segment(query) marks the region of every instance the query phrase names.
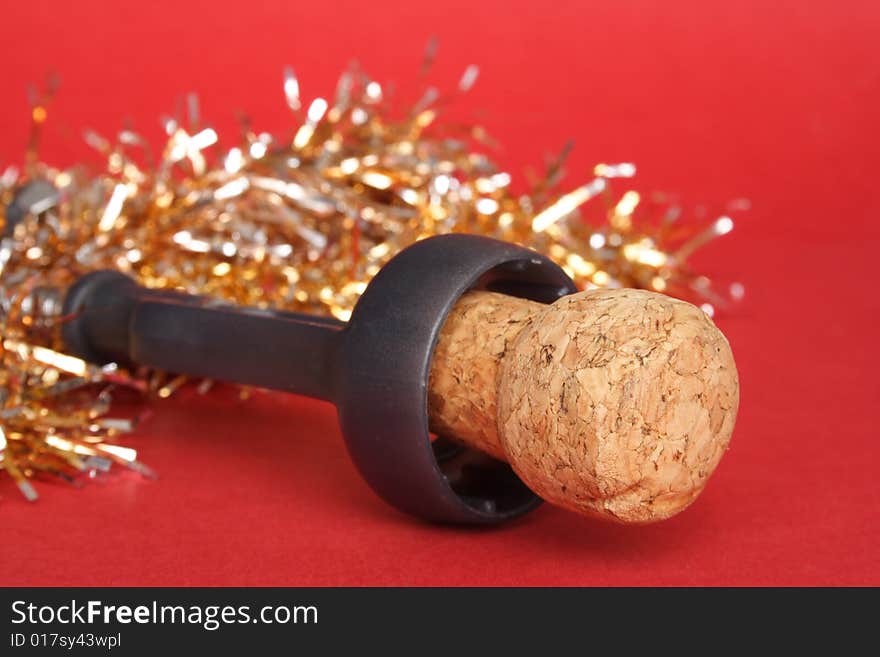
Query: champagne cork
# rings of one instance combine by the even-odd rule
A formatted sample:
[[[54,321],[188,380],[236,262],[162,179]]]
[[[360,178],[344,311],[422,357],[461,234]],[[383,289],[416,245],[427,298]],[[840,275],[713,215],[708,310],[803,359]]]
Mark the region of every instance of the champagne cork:
[[[550,306],[489,292],[472,291],[461,298],[444,323],[433,358],[428,399],[432,430],[507,461],[530,488],[547,501],[581,513],[628,523],[642,523],[665,519],[684,509],[700,494],[727,447],[734,427],[739,397],[738,375],[728,342],[705,313],[691,304],[647,291],[626,289],[589,291],[567,296]]]

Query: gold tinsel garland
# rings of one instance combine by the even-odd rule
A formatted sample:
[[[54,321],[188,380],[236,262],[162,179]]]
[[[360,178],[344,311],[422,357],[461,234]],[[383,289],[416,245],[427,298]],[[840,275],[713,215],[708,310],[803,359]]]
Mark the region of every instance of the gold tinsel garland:
[[[99,473],[116,461],[150,475],[133,450],[114,444],[114,436],[131,428],[131,420],[109,417],[109,387],[123,384],[168,397],[185,379],[152,372],[124,373],[111,366],[96,367],[62,353],[57,332],[64,289],[84,271],[109,267],[128,273],[147,286],[179,289],[243,304],[329,315],[345,320],[370,279],[396,252],[417,240],[440,233],[471,232],[526,245],[553,257],[582,288],[619,286],[651,289],[695,300],[708,312],[727,297],[714,292],[709,280],[686,267],[687,257],[711,238],[728,232],[734,224],[726,215],[698,228],[678,222],[679,208],[668,204],[653,213],[643,211],[636,190],[614,195],[609,181],[635,175],[633,164],[598,164],[590,181],[563,195],[553,195],[564,157],[551,164],[546,175],[529,195],[511,193],[511,177],[484,154],[485,132],[477,126],[445,126],[438,120],[448,99],[431,88],[402,118],[395,118],[382,86],[355,68],[342,75],[334,101],[317,98],[304,107],[293,71],[286,70],[283,88],[288,107],[298,121],[292,139],[283,142],[245,127],[242,142],[213,160],[209,154],[219,135],[201,123],[195,98],[190,98],[188,121],[164,119],[167,141],[158,162],[152,163],[147,142],[128,129],[110,141],[88,131],[86,141],[106,157],[106,171],[93,177],[80,169],[58,170],[38,160],[36,148],[53,89],[33,102],[31,146],[23,173],[10,166],[0,177],[0,220],[5,231],[0,249],[0,464],[30,500],[37,496],[28,479],[45,473],[73,481],[78,473]],[[592,201],[603,217],[602,222],[585,221],[580,209]],[[466,91],[477,77],[473,66],[462,77],[457,93]]]

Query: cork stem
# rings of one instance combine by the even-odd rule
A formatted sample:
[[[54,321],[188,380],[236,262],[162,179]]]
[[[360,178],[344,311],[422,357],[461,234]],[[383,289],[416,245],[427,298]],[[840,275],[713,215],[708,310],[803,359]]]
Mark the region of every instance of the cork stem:
[[[504,461],[507,457],[498,433],[497,414],[498,383],[500,368],[508,351],[524,327],[542,309],[542,304],[523,299],[482,291],[473,291],[464,295],[453,308],[445,322],[433,358],[429,385],[428,404],[431,430],[440,435],[458,440]]]

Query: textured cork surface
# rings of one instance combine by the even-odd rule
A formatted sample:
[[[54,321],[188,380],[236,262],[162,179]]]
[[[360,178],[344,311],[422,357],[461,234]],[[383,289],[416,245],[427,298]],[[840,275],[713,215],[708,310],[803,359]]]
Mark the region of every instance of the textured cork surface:
[[[432,430],[441,435],[459,440],[503,460],[508,460],[497,432],[497,398],[499,368],[510,347],[527,324],[543,308],[540,304],[517,298],[489,292],[469,292],[461,298],[450,313],[443,327],[433,356],[428,401]]]
[[[687,303],[641,290],[598,290],[568,296],[549,306],[483,292],[468,293],[454,308],[441,333],[432,368],[429,402],[433,430],[508,460],[527,485],[549,502],[580,512],[627,522],[646,522],[667,518],[688,506],[702,490],[729,443],[740,397],[736,369],[727,340],[701,310]]]

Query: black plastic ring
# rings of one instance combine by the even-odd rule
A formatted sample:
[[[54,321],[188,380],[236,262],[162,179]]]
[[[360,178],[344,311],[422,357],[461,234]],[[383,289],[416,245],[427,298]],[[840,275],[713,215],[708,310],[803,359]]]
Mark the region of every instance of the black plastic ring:
[[[577,290],[572,280],[554,262],[532,250],[484,237],[469,235],[445,235],[423,240],[398,253],[373,279],[355,307],[340,351],[335,396],[341,425],[350,455],[363,477],[381,498],[404,512],[436,522],[476,524],[494,524],[524,514],[539,505],[541,500],[521,482],[510,466],[470,448],[460,447],[441,438],[431,443],[426,399],[431,359],[442,324],[455,302],[469,289],[486,289],[548,304]]]

